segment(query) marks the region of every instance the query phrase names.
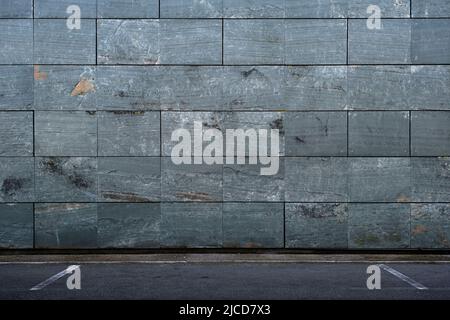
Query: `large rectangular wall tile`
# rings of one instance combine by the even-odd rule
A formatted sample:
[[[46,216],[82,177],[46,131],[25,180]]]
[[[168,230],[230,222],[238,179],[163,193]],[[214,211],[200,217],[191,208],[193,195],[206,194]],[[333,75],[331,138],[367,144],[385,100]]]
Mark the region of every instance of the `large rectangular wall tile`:
[[[77,6],[80,10],[80,18],[96,18],[96,0],[34,0],[34,18],[67,18],[71,16],[74,12],[70,6]]]
[[[173,148],[181,142],[181,137],[179,141],[177,135],[174,136],[175,141],[172,141],[172,134],[179,129],[184,129],[190,132],[191,139],[191,155],[194,156],[194,127],[195,122],[202,122],[203,135],[207,129],[217,129],[221,131],[225,134],[224,129],[224,113],[220,112],[162,112],[162,152],[163,156],[171,156]],[[203,141],[203,150],[210,142]],[[195,154],[198,158],[204,154]]]
[[[78,66],[40,66],[36,65],[34,68],[34,107],[38,110],[96,110],[96,92],[97,88],[96,81],[96,68],[89,66],[82,67]]]
[[[411,248],[424,248],[428,249],[432,248],[437,249],[446,249],[450,248],[450,208],[449,204],[411,204]]]
[[[237,164],[236,159],[227,158],[226,161],[234,161],[232,165],[226,162],[223,169],[223,185],[224,201],[231,202],[235,201],[258,202],[275,202],[284,201],[285,181],[285,177],[284,158],[278,157],[272,157],[270,165],[262,165],[257,158],[245,158],[245,164]],[[267,168],[272,166],[273,175],[262,175],[262,168]]]
[[[446,17],[450,17],[450,2],[446,0],[429,0],[425,1],[421,0],[412,0],[412,16],[416,18],[417,17],[439,18]]]
[[[33,156],[33,112],[0,112],[0,156]]]
[[[407,66],[350,66],[348,69],[348,109],[353,110],[409,110],[410,106],[409,102],[411,99],[411,67]]]
[[[345,156],[347,153],[347,112],[290,112],[285,115],[286,147],[286,156]]]
[[[5,110],[10,109],[30,109],[33,103],[33,66],[0,66],[0,108]]]
[[[344,204],[329,203],[325,204],[305,203],[287,203],[285,215],[286,217],[286,248],[338,248],[343,249],[347,248],[347,235],[348,205]]]
[[[356,249],[392,249],[409,248],[410,242],[410,204],[349,204],[349,248]]]
[[[229,18],[285,18],[285,0],[223,0],[223,7],[224,17]]]
[[[172,66],[168,67],[161,67],[161,75],[159,82],[161,110],[178,110],[182,111],[201,110],[222,110],[224,106],[223,95],[223,86],[225,79],[224,71],[222,67],[194,66]]]
[[[347,57],[347,22],[343,19],[325,20],[315,19],[313,20],[304,19],[300,20],[285,20],[285,52],[286,56],[285,61],[286,64],[345,64]]]
[[[37,248],[56,248],[60,249],[77,248],[96,248],[98,244],[97,241],[97,204],[63,203],[60,204],[52,203],[35,204],[35,244]]]
[[[411,20],[407,19],[381,19],[381,29],[369,29],[367,26],[367,20],[349,20],[349,64],[411,64]]]
[[[161,195],[163,201],[210,202],[218,202],[223,200],[223,184],[222,180],[223,174],[223,167],[219,164],[182,164],[180,165],[174,164],[172,158],[168,157],[161,158],[162,164],[162,186]]]
[[[102,248],[158,248],[160,244],[160,231],[161,211],[160,204],[109,204],[103,203],[98,205],[98,246]]]
[[[370,112],[363,111],[361,112],[349,112],[349,156],[409,156],[409,112],[386,112],[382,111]]]
[[[285,73],[282,88],[282,94],[285,105],[288,110],[345,110],[347,103],[347,67],[341,66],[337,67],[333,66],[290,66],[285,69]]]
[[[345,202],[349,200],[348,181],[349,164],[347,159],[343,158],[285,158],[285,200],[289,202]]]
[[[32,64],[33,58],[33,24],[32,20],[20,19],[2,19],[0,22],[0,64]]]
[[[32,18],[33,14],[33,0],[2,0],[2,8],[0,12],[0,18]]]
[[[431,111],[427,112],[412,112],[411,129],[411,151],[413,156],[450,156],[450,112],[436,112]]]
[[[411,171],[409,158],[352,158],[349,160],[350,164],[349,186],[350,196],[350,201],[355,202],[411,202]]]
[[[450,66],[440,66],[411,66],[411,76],[410,95],[411,97],[409,105],[412,110],[450,110]]]
[[[412,46],[411,50],[412,60],[414,64],[450,64],[450,19],[418,19],[413,21],[412,28]]]
[[[70,30],[66,24],[66,19],[36,19],[34,22],[34,64],[96,64],[96,31],[95,20],[85,19],[81,20],[81,28]]]
[[[347,16],[348,0],[319,1],[301,0],[284,0],[286,9],[286,17],[289,18],[346,18]]]
[[[158,18],[159,4],[159,0],[97,0],[97,14],[99,18]]]
[[[36,199],[40,202],[95,202],[97,198],[97,158],[87,158],[49,157],[35,158],[35,177]]]
[[[222,24],[221,20],[204,20],[182,19],[177,19],[173,20],[160,20],[161,26],[160,34],[161,54],[160,64],[192,64],[196,65],[207,64],[221,65],[222,61]]]
[[[412,170],[412,202],[450,202],[450,158],[411,158]]]
[[[97,43],[98,47],[97,54],[99,64],[147,64],[151,65],[160,63],[160,24],[158,20],[98,20]]]
[[[97,119],[96,112],[82,111],[58,112],[60,111],[38,111],[35,115],[35,151],[37,156],[97,156]]]
[[[284,95],[282,88],[285,71],[285,67],[261,66],[250,66],[248,67],[225,67],[223,70],[223,89],[224,109],[236,111],[241,110],[255,111],[258,110],[284,110]]]
[[[284,248],[284,205],[281,203],[273,203],[269,204],[259,203],[244,204],[240,203],[225,203],[223,206],[223,243],[224,247],[239,248]]]
[[[99,110],[117,110],[121,111],[126,110],[139,111],[148,110],[160,110],[160,103],[159,84],[161,80],[161,72],[160,68],[151,67],[145,68],[140,67],[118,66],[107,67],[103,66],[97,68],[96,92],[97,100],[97,106]]]
[[[223,235],[222,226],[222,203],[163,203],[161,206],[162,219],[161,224],[161,245],[164,247],[201,248],[214,247],[221,247]]]
[[[0,160],[0,202],[30,202],[34,201],[34,159],[31,157],[22,157],[18,158],[14,157],[2,157]]]
[[[224,23],[224,64],[238,64],[242,65],[255,64],[283,64],[285,60],[284,40],[285,36],[285,29],[284,21],[280,20],[226,20]]]
[[[132,111],[111,111],[109,112],[102,112],[98,113],[98,138],[99,156],[160,156],[160,113],[156,112]]]
[[[105,158],[98,158],[98,185],[99,192],[98,197],[99,201],[114,202],[152,202],[160,200],[161,186],[161,178],[160,157],[154,157],[150,158],[146,157],[119,157]]]
[[[0,248],[11,249],[28,249],[33,248],[33,204],[0,204]]]
[[[190,0],[165,0],[160,3],[161,7],[160,10],[161,18],[222,18],[222,0],[210,0],[206,1]]]

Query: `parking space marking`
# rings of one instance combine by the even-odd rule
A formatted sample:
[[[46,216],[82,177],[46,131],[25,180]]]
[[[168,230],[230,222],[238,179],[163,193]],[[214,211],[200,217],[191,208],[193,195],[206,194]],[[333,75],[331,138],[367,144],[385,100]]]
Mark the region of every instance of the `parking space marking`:
[[[428,288],[422,284],[409,277],[394,269],[384,264],[379,264],[378,266],[382,269],[386,271],[400,279],[405,282],[419,290],[428,290]]]
[[[44,288],[52,283],[65,276],[66,275],[71,274],[75,269],[79,268],[79,265],[72,265],[70,266],[64,270],[56,274],[44,281],[31,288],[30,291],[35,291],[40,290]]]

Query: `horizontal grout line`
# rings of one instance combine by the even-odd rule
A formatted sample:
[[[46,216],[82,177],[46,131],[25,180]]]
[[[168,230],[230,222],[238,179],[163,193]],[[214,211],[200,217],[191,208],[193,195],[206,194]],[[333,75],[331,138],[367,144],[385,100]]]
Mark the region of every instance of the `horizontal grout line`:
[[[232,201],[166,201],[162,201],[146,202],[102,202],[104,201],[96,202],[86,202],[72,201],[59,202],[49,201],[27,202],[0,202],[0,205],[5,205],[13,204],[11,205],[22,204],[162,204],[167,203],[206,204],[224,204],[228,203],[253,204],[319,204],[396,204],[400,205],[417,204],[450,204],[450,202],[388,202],[377,202],[371,201],[362,202],[360,201],[356,202],[328,201],[326,202],[298,201]]]
[[[98,109],[94,108],[90,109],[66,109],[62,110],[54,109],[0,109],[0,112],[72,112],[70,113],[79,112],[113,113],[118,112],[124,112],[163,113],[328,113],[343,113],[350,112],[348,113],[365,112],[412,112],[416,113],[431,112],[450,112],[450,106],[446,109],[359,109],[351,109],[346,110],[338,109],[332,109],[328,110],[324,109],[312,110],[314,109],[306,110],[266,109],[251,110],[241,109],[235,109],[231,110],[227,109],[203,109],[181,110],[175,110],[153,109],[146,110],[126,109]]]
[[[397,66],[401,67],[416,66],[450,66],[450,63],[437,63],[415,64],[379,64],[370,63],[360,64],[286,64],[213,64],[43,64],[36,63],[32,64],[0,64],[0,66],[45,66],[62,67],[66,66],[95,67],[147,67],[151,68],[156,67],[219,67],[217,68],[226,67],[342,67],[379,66]]]
[[[197,17],[160,17],[162,18],[154,17],[149,18],[135,17],[95,17],[81,18],[81,20],[155,20],[190,20],[194,21],[199,20],[348,20],[366,20],[370,17],[352,17],[346,16],[348,17]],[[382,17],[381,20],[450,20],[450,16],[446,17],[414,17],[406,16],[404,17]],[[67,20],[69,17],[0,17],[0,20]]]
[[[293,155],[281,155],[277,156],[270,156],[276,158],[301,159],[316,158],[320,158],[333,159],[331,158],[343,159],[347,158],[354,159],[416,159],[443,159],[450,158],[450,155],[420,156],[382,156],[384,155],[376,156],[353,155],[349,156],[345,155],[341,156],[337,155],[314,155],[310,156],[306,155],[297,156]],[[38,158],[91,158],[95,159],[100,158],[144,158],[142,159],[151,158],[171,158],[171,155],[153,156],[98,156],[94,155],[90,156],[82,155],[83,156],[75,155],[66,155],[62,156],[58,155],[37,155],[33,156],[0,156],[0,158],[19,158],[23,159]],[[249,158],[249,156],[245,156],[245,160]],[[224,159],[228,157],[223,156]],[[245,165],[251,165],[249,164],[242,164]],[[191,156],[192,159],[195,156]],[[234,156],[235,159],[238,156]],[[217,167],[217,164],[213,165]],[[227,165],[226,163],[222,165]]]

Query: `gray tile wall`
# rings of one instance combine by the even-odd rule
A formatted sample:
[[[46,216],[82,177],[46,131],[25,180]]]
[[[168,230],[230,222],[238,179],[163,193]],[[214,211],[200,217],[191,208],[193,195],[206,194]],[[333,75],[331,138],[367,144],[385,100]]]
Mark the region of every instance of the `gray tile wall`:
[[[448,0],[345,0],[323,1],[296,0],[3,0],[0,10],[0,249],[44,248],[195,248],[450,249],[450,5]],[[260,176],[261,165],[226,164],[177,166],[170,160],[173,130],[183,128],[193,131],[193,121],[201,121],[205,127],[223,131],[234,128],[278,129],[280,133],[280,170],[275,176]],[[68,5],[78,5],[81,10],[81,30],[67,29]],[[378,5],[381,10],[381,30],[367,28],[368,5]]]

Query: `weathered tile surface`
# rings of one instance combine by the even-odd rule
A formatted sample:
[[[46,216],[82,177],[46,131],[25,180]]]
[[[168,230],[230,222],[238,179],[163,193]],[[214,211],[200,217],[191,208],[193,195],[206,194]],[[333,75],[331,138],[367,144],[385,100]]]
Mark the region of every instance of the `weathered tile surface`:
[[[411,139],[411,151],[413,156],[450,156],[450,112],[434,112],[412,112],[411,127],[412,134]]]
[[[349,183],[350,201],[355,202],[411,202],[411,167],[409,158],[350,158],[348,161],[350,165]]]
[[[225,20],[224,25],[224,64],[240,64],[244,65],[253,64],[283,64],[285,59],[284,40],[285,37],[284,22],[279,20]]]
[[[424,19],[413,20],[412,29],[412,41],[411,48],[412,62],[415,64],[446,64],[450,63],[450,19],[434,19],[430,20]]]
[[[33,112],[6,112],[0,111],[0,156],[33,156]]]
[[[33,204],[0,204],[0,248],[5,249],[28,249],[33,248]]]
[[[80,157],[87,156],[97,156],[97,117],[96,112],[84,111],[68,112],[46,111],[39,111],[35,113],[35,151],[37,156],[76,156]]]
[[[98,138],[99,156],[160,156],[160,113],[156,112],[130,111],[111,111],[109,112],[102,112],[98,113]]]
[[[65,19],[34,19],[34,64],[96,64],[96,31],[95,20],[85,19],[81,20],[81,28],[71,30],[67,27]]]
[[[209,64],[220,65],[222,62],[222,21],[213,19],[207,20],[179,19],[173,20],[161,20],[160,23],[161,36],[160,34],[161,54],[160,63],[165,64],[183,64],[194,65]]]
[[[20,109],[31,109],[33,102],[33,66],[0,66],[0,107],[2,110],[13,109],[15,110]]]
[[[450,202],[450,158],[411,158],[412,176],[412,202]]]
[[[411,204],[411,248],[423,248],[446,249],[450,248],[450,206],[447,204]]]
[[[69,10],[71,6],[78,6],[80,10],[80,18],[96,18],[96,6],[97,0],[34,0],[34,18],[68,18],[74,13],[73,10]]]
[[[349,112],[349,156],[409,156],[409,112],[385,112],[381,111],[371,112],[364,111],[360,112]]]
[[[286,126],[286,156],[346,156],[347,152],[347,112],[291,112],[286,114],[285,118]]]
[[[33,61],[33,24],[32,20],[24,19],[0,19],[0,64],[31,64]]]
[[[97,198],[97,158],[67,157],[39,157],[35,159],[35,177],[36,199],[40,202],[95,202]]]
[[[34,108],[37,110],[96,110],[96,93],[97,89],[96,78],[96,68],[91,66],[42,66],[36,65],[34,68]]]
[[[223,7],[224,17],[231,18],[285,18],[285,1],[275,0],[223,0]]]
[[[367,20],[363,19],[361,20],[349,20],[349,28],[348,32],[349,38],[349,64],[411,64],[411,20],[405,19],[381,19],[381,29],[369,29],[367,26]]]
[[[345,64],[347,57],[347,23],[345,19],[324,20],[316,19],[312,20],[304,19],[298,20],[285,20],[285,64]]]
[[[289,202],[344,202],[349,201],[348,179],[349,171],[349,164],[347,159],[343,158],[285,158],[285,200]]]
[[[409,108],[413,110],[450,110],[450,66],[441,66],[411,66],[411,72],[410,97]]]
[[[222,203],[163,203],[161,206],[161,246],[166,247],[197,248],[221,247],[223,242],[222,219]]]
[[[191,0],[165,0],[160,3],[161,7],[160,10],[161,18],[222,18],[222,0],[209,0],[205,1]]]
[[[343,203],[339,204],[335,203],[320,204],[314,203],[286,203],[285,221],[286,227],[286,248],[338,248],[343,249],[347,248],[348,214],[348,205]]]
[[[32,18],[33,12],[33,0],[2,0],[2,9],[0,12],[0,18]]]
[[[159,2],[158,0],[97,0],[97,16],[100,18],[158,18]]]
[[[281,203],[273,203],[269,204],[263,203],[251,203],[247,204],[239,203],[225,203],[223,206],[223,243],[224,247],[239,248],[280,248],[284,247],[284,205]]]
[[[421,0],[411,0],[412,15],[414,18],[419,17],[435,18],[446,17],[450,17],[450,3],[446,0],[429,0],[425,1]]]
[[[408,18],[410,15],[410,1],[408,0],[347,0],[348,5],[347,8],[347,16],[350,18],[367,18],[373,14],[373,11],[369,11],[368,7],[372,5],[377,5],[381,10],[381,16],[384,18]]]
[[[35,242],[36,248],[55,248],[59,249],[80,248],[95,248],[98,246],[97,237],[97,204],[67,203],[42,203],[35,205]]]
[[[160,231],[161,213],[160,204],[109,204],[103,203],[98,205],[98,246],[102,248],[157,248],[160,244]]]
[[[347,16],[348,0],[321,1],[297,0],[284,0],[286,9],[285,13],[287,18],[346,18]]]
[[[409,248],[410,244],[410,204],[349,204],[349,216],[348,220],[349,228],[349,240],[348,238],[349,248],[356,249],[394,249]]]
[[[98,159],[98,197],[99,201],[112,202],[149,202],[160,201],[161,183],[160,157],[155,157],[150,158],[146,157],[115,157],[107,158],[103,157]]]
[[[161,195],[163,201],[210,202],[219,202],[223,200],[223,166],[219,164],[207,165],[209,164],[185,164],[175,165],[170,157],[165,157],[161,159],[162,162]]]
[[[34,159],[31,157],[2,157],[0,160],[0,202],[31,202],[35,200],[34,193]]]
[[[223,172],[223,200],[226,202],[240,201],[251,202],[277,202],[284,201],[285,181],[285,177],[284,158],[279,157],[270,160],[278,162],[278,172],[274,175],[261,175],[261,168],[266,168],[271,165],[262,165],[257,158],[245,158],[245,164],[238,164],[235,158],[233,164],[224,163]],[[272,166],[277,165],[272,163]]]

